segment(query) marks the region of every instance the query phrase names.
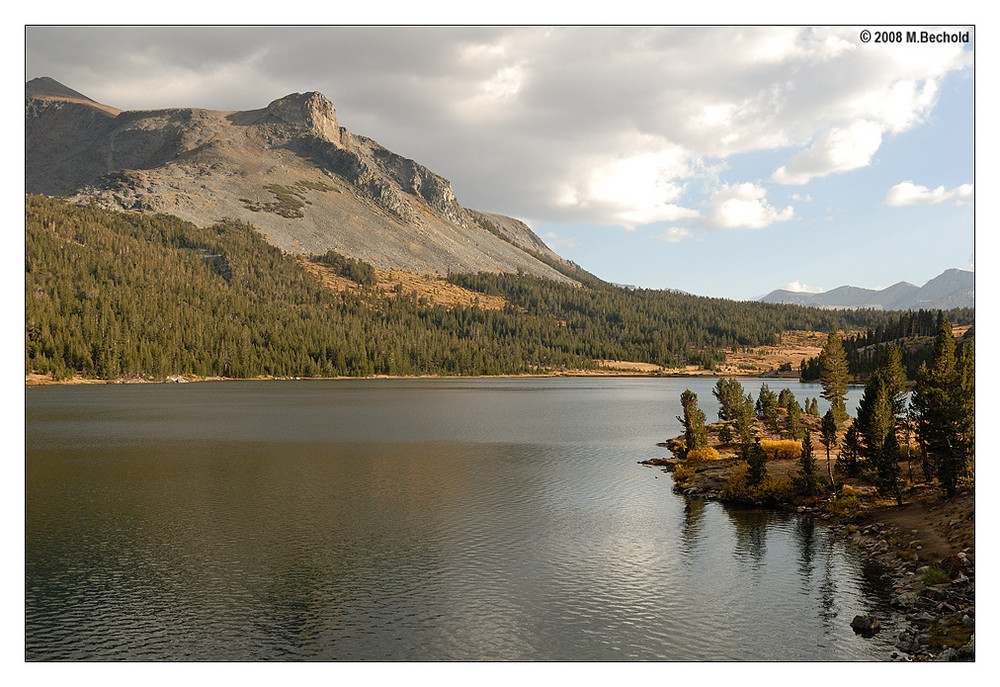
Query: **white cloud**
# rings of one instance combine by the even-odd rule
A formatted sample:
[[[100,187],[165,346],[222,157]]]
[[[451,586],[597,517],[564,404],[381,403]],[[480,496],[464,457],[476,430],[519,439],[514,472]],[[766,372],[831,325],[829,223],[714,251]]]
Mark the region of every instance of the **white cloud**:
[[[528,71],[521,63],[498,67],[493,73],[485,76],[476,86],[471,96],[457,100],[453,107],[454,116],[458,119],[472,125],[490,122],[496,123],[511,116],[512,111],[516,111],[517,98],[529,77]]]
[[[576,243],[575,239],[571,237],[567,238],[562,238],[557,234],[553,232],[548,232],[540,237],[549,247],[554,250],[557,248],[576,248],[578,244]]]
[[[797,281],[793,281],[781,287],[781,289],[798,293],[808,293],[813,294],[822,293],[826,290],[821,287],[808,286]]]
[[[690,229],[681,227],[674,226],[667,229],[656,237],[657,239],[665,242],[674,243],[680,242],[691,237],[692,233]]]
[[[957,204],[964,205],[974,205],[974,184],[962,184],[953,191]]]
[[[638,225],[696,217],[699,212],[676,203],[686,188],[675,179],[688,175],[688,163],[680,147],[673,146],[650,152],[638,152],[623,155],[593,156],[579,160],[575,168],[579,170],[563,182],[556,200],[564,208],[576,210],[580,216],[601,217],[631,229]],[[641,151],[642,143],[634,147]]]
[[[882,132],[879,125],[868,121],[858,121],[845,128],[833,128],[825,133],[809,148],[798,153],[785,165],[780,167],[773,175],[772,180],[778,183],[800,185],[808,183],[812,178],[825,176],[832,173],[849,171],[867,166],[882,142]]]
[[[974,201],[974,188],[972,184],[964,184],[947,191],[943,185],[932,189],[907,180],[896,185],[889,189],[884,199],[885,204],[892,206],[925,205],[942,203],[954,199],[956,204],[971,205]]]
[[[731,229],[740,228],[760,229],[776,222],[788,221],[794,218],[794,209],[790,206],[780,210],[768,204],[766,200],[766,190],[761,186],[748,182],[730,186],[724,185],[712,194],[710,200],[711,209],[707,216],[707,222],[710,227]]]

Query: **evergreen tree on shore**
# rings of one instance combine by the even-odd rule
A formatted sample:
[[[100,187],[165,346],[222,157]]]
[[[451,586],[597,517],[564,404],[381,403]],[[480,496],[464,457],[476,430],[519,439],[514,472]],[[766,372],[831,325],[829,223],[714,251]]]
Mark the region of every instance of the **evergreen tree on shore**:
[[[719,419],[724,421],[735,420],[740,412],[740,408],[743,402],[743,395],[744,391],[742,386],[738,380],[734,378],[720,378],[716,384],[713,394],[718,401],[719,405],[718,415]]]
[[[778,431],[778,398],[776,394],[770,390],[767,384],[763,383],[761,387],[755,407],[757,417],[761,419],[770,430],[776,432]]]
[[[849,477],[858,477],[859,471],[860,443],[856,423],[852,423],[846,433],[841,445],[841,452],[835,467],[837,472]]]
[[[830,403],[839,426],[847,417],[846,406],[846,394],[849,380],[848,363],[841,339],[835,332],[831,332],[819,357],[820,369],[820,380],[823,390],[821,396]]]
[[[676,417],[683,425],[685,429],[685,457],[688,452],[708,446],[708,436],[705,424],[706,416],[698,407],[697,395],[688,389],[681,394],[681,402],[683,410],[683,417]]]
[[[766,467],[767,457],[758,437],[753,444],[746,445],[743,459],[748,463],[747,482],[749,486],[754,487],[760,486],[767,476],[767,471]]]
[[[949,497],[956,495],[959,482],[967,473],[974,449],[974,349],[970,343],[960,361],[956,361],[955,344],[948,318],[942,318],[933,346],[930,364],[921,366],[912,398],[912,414],[916,421],[916,434],[927,459],[929,466]]]
[[[823,484],[816,468],[813,452],[811,434],[807,431],[802,444],[800,463],[800,468],[793,481],[796,491],[803,496],[814,496],[823,493]]]
[[[837,428],[836,419],[831,408],[823,417],[821,423],[821,440],[826,450],[828,475],[831,485],[835,486],[831,462],[831,449],[836,443]]]
[[[868,460],[871,468],[872,481],[879,494],[894,497],[899,506],[903,505],[901,487],[899,481],[901,470],[899,465],[900,453],[900,448],[895,430],[887,433],[881,446],[876,449]]]
[[[800,440],[804,438],[805,430],[802,424],[801,415],[802,417],[802,409],[794,397],[787,404],[786,432],[789,437],[794,440]]]
[[[753,438],[753,424],[755,416],[754,402],[751,394],[748,393],[744,399],[734,422],[734,425],[738,439],[745,446],[749,446]]]
[[[877,460],[881,453],[887,435],[895,430],[895,418],[889,391],[881,374],[876,372],[867,383],[859,404],[854,425],[857,429],[860,442],[860,455],[865,460]]]

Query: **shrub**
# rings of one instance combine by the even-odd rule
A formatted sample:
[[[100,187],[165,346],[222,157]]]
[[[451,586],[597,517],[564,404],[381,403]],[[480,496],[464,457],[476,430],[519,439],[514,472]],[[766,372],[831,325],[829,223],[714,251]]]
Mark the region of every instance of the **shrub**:
[[[950,647],[956,649],[965,645],[971,640],[975,625],[961,623],[957,618],[953,618],[929,629],[928,648],[936,653]]]
[[[683,463],[679,463],[675,467],[672,474],[674,480],[678,487],[685,488],[690,487],[696,472],[694,468]]]
[[[769,474],[764,479],[761,484],[750,490],[751,499],[755,504],[764,505],[775,505],[788,502],[792,494],[792,486],[787,478]]]
[[[824,510],[834,514],[842,518],[850,517],[856,514],[861,508],[861,502],[855,489],[849,485],[843,485],[835,499],[824,506]]]
[[[723,425],[720,429],[718,434],[720,442],[724,444],[730,444],[733,440],[733,435],[732,430],[729,425]]]
[[[793,440],[762,440],[760,444],[769,460],[782,459],[797,459],[801,456],[802,448],[801,442]]]
[[[721,492],[720,497],[723,501],[734,501],[739,502],[748,500],[749,494],[749,490],[747,480],[747,473],[750,465],[745,461],[741,460],[736,463],[731,469],[729,473],[729,477]]]
[[[938,566],[931,566],[924,572],[922,580],[924,584],[930,586],[944,583],[949,581],[950,578],[947,572]]]
[[[786,478],[766,474],[757,486],[750,485],[748,478],[749,464],[745,461],[740,461],[730,470],[729,478],[720,495],[723,501],[757,505],[775,505],[788,501],[792,493],[791,485]]]
[[[715,460],[719,458],[719,453],[715,448],[709,447],[702,448],[694,449],[688,451],[686,457],[687,461],[697,462],[711,460]]]

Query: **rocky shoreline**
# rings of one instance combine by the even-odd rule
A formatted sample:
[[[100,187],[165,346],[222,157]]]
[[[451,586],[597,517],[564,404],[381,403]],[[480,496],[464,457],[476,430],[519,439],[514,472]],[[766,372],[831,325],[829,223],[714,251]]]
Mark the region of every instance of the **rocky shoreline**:
[[[860,513],[842,518],[824,509],[821,504],[805,505],[784,504],[783,509],[814,518],[828,527],[829,531],[860,551],[882,571],[880,581],[891,589],[891,617],[857,616],[850,621],[855,632],[867,636],[886,631],[885,625],[895,625],[894,650],[889,659],[896,661],[975,661],[975,564],[973,535],[974,495],[968,491],[959,497],[966,501],[947,511],[945,502],[933,492],[925,490],[907,504],[906,518],[897,517],[902,511],[869,499]],[[688,497],[721,501],[721,483],[718,474],[699,474],[693,485],[685,488],[674,485],[674,490]],[[652,467],[660,466],[670,474],[679,462],[677,458],[653,458],[639,463]],[[939,532],[931,531],[943,528],[954,534],[943,543]],[[920,521],[920,527],[908,527],[908,523]],[[724,471],[724,466],[716,465],[715,472]]]
[[[891,658],[896,660],[935,661],[971,661],[975,659],[975,584],[974,557],[967,548],[929,564],[921,560],[918,549],[923,547],[916,531],[902,532],[894,525],[882,522],[874,522],[862,528],[838,523],[831,525],[831,531],[842,536],[869,556],[884,572],[881,579],[892,587],[891,607],[897,612],[896,624],[900,628],[895,639],[899,652],[893,652]],[[947,574],[947,578],[933,584],[929,583],[931,571],[936,568]]]

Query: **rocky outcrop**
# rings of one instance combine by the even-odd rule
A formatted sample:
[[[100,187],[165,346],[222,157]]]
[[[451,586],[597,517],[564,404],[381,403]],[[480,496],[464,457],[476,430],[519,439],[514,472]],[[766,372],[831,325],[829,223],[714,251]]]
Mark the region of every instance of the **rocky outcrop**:
[[[232,122],[257,128],[257,134],[268,140],[271,145],[278,145],[301,139],[317,139],[339,147],[341,143],[341,129],[338,123],[334,106],[326,97],[316,91],[303,94],[296,93],[273,101],[263,110],[234,114],[229,117]]]
[[[168,213],[204,226],[224,218],[237,218],[258,227],[269,242],[289,252],[322,254],[331,248],[379,267],[443,274],[450,272],[521,272],[563,281],[573,280],[551,266],[561,262],[527,227],[509,218],[494,216],[493,225],[518,230],[488,231],[476,214],[460,205],[449,181],[418,164],[340,126],[334,105],[318,92],[289,94],[256,111],[230,112],[188,108],[123,112],[100,104],[50,79],[36,79],[26,85],[26,190],[127,211]]]

